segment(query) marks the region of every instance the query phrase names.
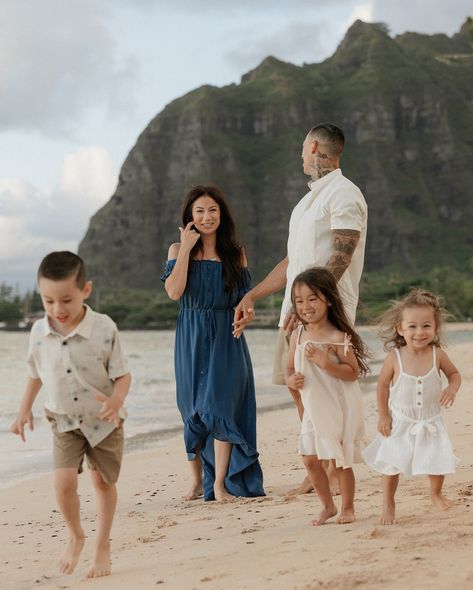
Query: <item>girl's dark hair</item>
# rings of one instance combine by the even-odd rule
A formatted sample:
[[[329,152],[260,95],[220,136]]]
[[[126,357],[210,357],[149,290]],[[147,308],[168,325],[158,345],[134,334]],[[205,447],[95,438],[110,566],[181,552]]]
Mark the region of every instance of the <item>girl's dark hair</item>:
[[[345,333],[350,337],[356,359],[358,364],[361,377],[365,375],[370,371],[366,361],[370,356],[367,348],[363,341],[355,331],[346,313],[337,285],[334,275],[328,270],[322,267],[313,267],[297,275],[293,283],[291,291],[291,299],[294,311],[301,322],[306,326],[306,322],[297,313],[295,302],[295,288],[297,285],[304,284],[311,289],[315,295],[322,294],[329,304],[327,314],[328,320],[339,330]]]
[[[86,277],[85,264],[81,257],[69,251],[55,251],[44,257],[39,266],[37,276],[38,280],[44,278],[56,281],[67,279],[74,276],[76,284],[79,289],[83,289],[86,282]]]
[[[182,222],[184,228],[192,219],[192,208],[195,201],[202,196],[209,196],[219,205],[220,211],[220,224],[216,233],[216,251],[223,264],[223,277],[226,291],[230,291],[240,283],[243,265],[243,256],[242,247],[236,238],[236,234],[235,223],[231,211],[222,191],[217,187],[213,185],[197,185],[190,190],[185,199],[182,209]],[[200,238],[191,250],[190,257],[195,258],[196,254],[204,249]]]
[[[404,309],[418,307],[431,307],[433,311],[436,327],[435,337],[432,343],[439,348],[443,344],[441,330],[443,321],[451,316],[443,307],[441,298],[424,289],[414,288],[400,300],[392,300],[390,308],[379,317],[378,322],[378,333],[384,343],[384,348],[386,352],[395,348],[400,348],[406,345],[405,338],[398,333],[398,328],[402,322]]]

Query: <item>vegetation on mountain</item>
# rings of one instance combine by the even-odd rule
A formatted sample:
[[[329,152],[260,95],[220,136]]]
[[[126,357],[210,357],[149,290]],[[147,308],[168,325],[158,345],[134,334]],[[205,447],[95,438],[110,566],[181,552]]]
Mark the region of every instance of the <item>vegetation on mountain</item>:
[[[458,319],[473,316],[466,288],[470,286],[473,255],[473,28],[470,18],[454,36],[407,33],[391,38],[386,26],[355,21],[332,56],[321,62],[295,66],[270,56],[241,78],[241,83],[218,88],[205,85],[170,103],[142,132],[123,165],[115,195],[93,218],[78,251],[85,257],[99,296],[99,305],[136,306],[129,315],[121,306],[122,321],[155,323],[156,314],[171,314],[172,305],[164,302],[160,278],[169,244],[178,239],[179,205],[193,183],[216,183],[224,190],[233,206],[255,280],[260,279],[285,253],[289,213],[307,189],[300,161],[301,143],[307,130],[320,121],[329,120],[345,129],[347,143],[342,159],[342,171],[363,190],[369,207],[369,223],[360,316],[364,321],[409,285],[431,285],[449,300]],[[452,282],[462,286],[459,292],[451,290]],[[318,61],[315,54],[307,59]]]

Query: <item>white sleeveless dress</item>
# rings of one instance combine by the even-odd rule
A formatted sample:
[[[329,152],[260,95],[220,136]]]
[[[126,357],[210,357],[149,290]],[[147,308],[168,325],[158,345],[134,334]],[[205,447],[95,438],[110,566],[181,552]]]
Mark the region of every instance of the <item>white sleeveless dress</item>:
[[[299,455],[315,455],[320,459],[334,459],[337,467],[350,468],[356,463],[362,462],[361,450],[365,444],[362,395],[358,381],[346,381],[332,376],[305,357],[305,346],[310,342],[321,349],[328,345],[349,347],[348,336],[343,344],[311,341],[300,342],[303,326],[299,330],[295,354],[295,370],[304,375],[304,387],[300,390],[304,411],[299,440]],[[332,362],[339,363],[338,357],[333,352],[329,357]]]
[[[439,404],[442,388],[442,380],[436,365],[436,347],[433,345],[432,368],[423,376],[410,375],[404,371],[400,350],[395,349],[400,371],[398,379],[390,386],[389,407],[392,418],[392,431],[389,437],[384,437],[380,434],[363,450],[363,458],[370,467],[386,475],[396,475],[400,473],[406,476],[419,475],[442,475],[453,473],[458,460],[454,453],[442,416],[442,409]]]

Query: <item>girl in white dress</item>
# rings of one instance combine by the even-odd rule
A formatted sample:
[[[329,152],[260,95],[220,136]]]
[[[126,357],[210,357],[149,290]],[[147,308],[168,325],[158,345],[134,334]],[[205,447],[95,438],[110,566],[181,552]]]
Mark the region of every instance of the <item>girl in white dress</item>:
[[[452,503],[441,493],[445,475],[454,472],[457,461],[442,416],[442,407],[451,407],[461,383],[460,373],[440,346],[440,329],[445,313],[441,306],[439,298],[427,291],[416,289],[396,303],[382,316],[380,334],[384,341],[385,350],[389,351],[379,376],[377,390],[378,412],[378,435],[362,453],[366,463],[383,474],[383,510],[380,520],[381,524],[391,525],[395,523],[395,496],[400,472],[406,476],[417,475],[429,475],[432,503],[442,509],[448,509]],[[448,379],[448,386],[442,389],[441,371]]]
[[[292,287],[292,301],[295,312],[302,325],[292,333],[285,381],[289,387],[300,391],[304,410],[299,441],[299,451],[311,482],[322,504],[322,510],[318,518],[312,521],[312,525],[321,525],[338,513],[332,496],[323,462],[332,460],[338,477],[343,505],[337,522],[344,524],[355,521],[354,503],[355,481],[352,465],[361,461],[361,451],[364,441],[364,428],[361,390],[357,381],[360,374],[365,374],[368,369],[366,363],[367,352],[363,342],[354,330],[345,312],[333,275],[327,269],[316,267],[297,275]]]

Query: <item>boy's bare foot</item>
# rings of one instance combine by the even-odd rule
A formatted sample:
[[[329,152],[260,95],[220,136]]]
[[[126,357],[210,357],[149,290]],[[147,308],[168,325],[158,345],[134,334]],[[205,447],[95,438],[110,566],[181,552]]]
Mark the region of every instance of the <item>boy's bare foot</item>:
[[[65,574],[71,574],[74,570],[79,560],[79,558],[85,542],[85,536],[77,538],[71,538],[64,554],[61,558],[59,562],[59,569],[60,573]]]
[[[183,500],[193,500],[197,499],[203,495],[203,490],[202,485],[193,485],[187,494],[183,496],[182,497]]]
[[[393,502],[392,504],[388,504],[383,506],[383,511],[380,518],[380,524],[385,525],[392,525],[396,524],[395,515],[395,503]]]
[[[439,494],[432,494],[431,497],[432,502],[434,505],[442,510],[447,510],[452,507],[453,503],[442,494],[438,493]]]
[[[313,487],[307,475],[299,486],[288,491],[285,495],[287,497],[306,494],[312,492],[314,488]]]
[[[93,578],[105,576],[110,575],[111,571],[110,543],[106,543],[105,545],[101,545],[97,547],[95,555],[94,563],[91,569],[87,572],[86,577],[89,578]]]
[[[340,515],[337,519],[337,523],[340,524],[346,524],[351,523],[355,521],[355,514],[353,509],[349,510],[342,510],[341,514]]]
[[[337,509],[335,505],[331,506],[333,507],[323,509],[320,513],[318,518],[310,522],[314,526],[318,526],[322,525],[330,518],[334,517],[337,513]]]

